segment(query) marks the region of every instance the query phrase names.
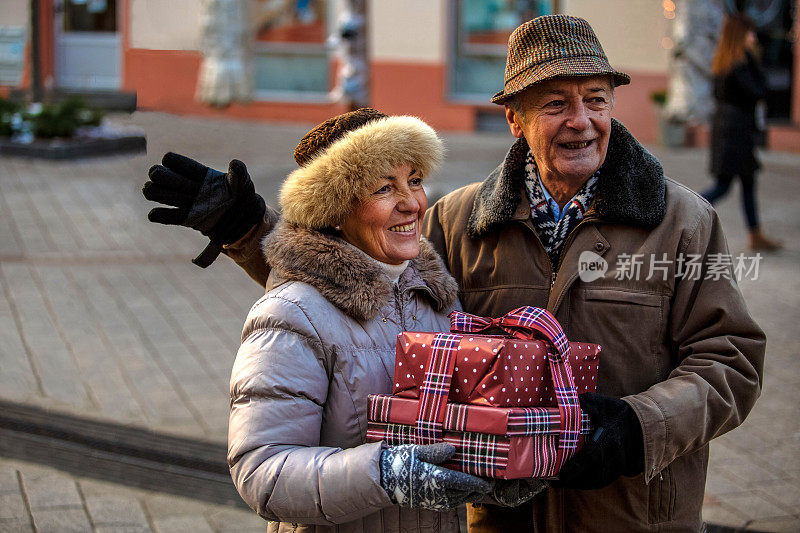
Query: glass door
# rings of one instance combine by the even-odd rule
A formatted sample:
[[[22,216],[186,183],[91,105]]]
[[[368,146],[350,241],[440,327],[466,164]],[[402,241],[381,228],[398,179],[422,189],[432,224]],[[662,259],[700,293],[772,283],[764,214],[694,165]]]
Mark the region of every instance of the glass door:
[[[452,44],[449,93],[452,99],[486,103],[493,94],[502,89],[504,76],[508,38],[515,28],[524,22],[541,15],[554,13],[555,0],[457,0],[454,4],[455,13],[452,18],[455,26],[451,31],[453,37]]]
[[[119,88],[120,70],[121,40],[118,28],[117,0],[55,0],[55,17],[56,79],[59,87],[71,89],[115,89]]]

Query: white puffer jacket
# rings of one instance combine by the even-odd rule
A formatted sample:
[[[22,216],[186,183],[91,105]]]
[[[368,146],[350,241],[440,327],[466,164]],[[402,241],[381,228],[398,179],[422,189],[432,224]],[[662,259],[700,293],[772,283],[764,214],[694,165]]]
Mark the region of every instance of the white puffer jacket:
[[[409,263],[396,286],[390,282],[378,264],[342,240],[324,233],[282,224],[269,235],[263,248],[272,267],[267,294],[254,304],[247,318],[230,382],[231,406],[228,443],[228,462],[236,488],[250,507],[270,522],[267,532],[458,532],[456,512],[440,513],[394,506],[380,484],[379,460],[382,443],[365,444],[367,395],[392,392],[396,335],[402,330],[445,331],[449,328],[447,313],[457,306],[456,285],[427,241],[421,243],[420,255]]]

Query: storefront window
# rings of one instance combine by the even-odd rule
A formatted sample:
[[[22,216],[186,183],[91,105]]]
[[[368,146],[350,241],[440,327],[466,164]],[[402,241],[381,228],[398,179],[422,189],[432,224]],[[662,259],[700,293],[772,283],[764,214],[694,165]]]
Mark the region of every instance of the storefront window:
[[[794,57],[793,52],[794,37],[792,30],[795,16],[794,9],[795,0],[750,0],[744,4],[744,12],[754,21],[761,52],[761,60],[766,76],[768,89],[767,102],[767,118],[778,123],[790,120]],[[739,11],[735,0],[726,0],[726,7],[729,12]]]
[[[258,11],[254,73],[256,91],[261,95],[267,97],[281,93],[306,94],[313,97],[327,94],[329,87],[329,59],[325,44],[328,33],[329,0],[257,0]]]
[[[553,0],[455,0],[455,22],[453,60],[451,64],[450,87],[451,96],[458,99],[486,102],[493,94],[502,89],[508,38],[513,30],[522,23],[535,17],[552,13]]]
[[[65,0],[63,7],[64,12],[63,21],[63,31],[68,32],[117,32],[116,0]]]

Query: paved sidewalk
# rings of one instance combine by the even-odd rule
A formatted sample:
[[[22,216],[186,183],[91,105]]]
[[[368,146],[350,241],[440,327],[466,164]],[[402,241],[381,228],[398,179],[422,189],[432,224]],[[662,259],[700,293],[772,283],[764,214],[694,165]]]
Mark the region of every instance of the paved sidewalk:
[[[177,532],[208,533],[264,533],[264,521],[250,511],[149,491],[140,490],[86,478],[69,476],[57,470],[26,462],[0,459],[0,532],[75,533],[93,532],[100,533],[173,533]]]
[[[246,161],[258,189],[272,205],[282,177],[295,166],[290,153],[309,126],[217,121],[152,113],[138,113],[118,120],[144,127],[148,137],[149,153],[65,163],[0,158],[0,398],[100,420],[113,421],[176,435],[225,443],[228,407],[227,384],[244,317],[262,291],[223,256],[206,271],[189,263],[207,242],[192,230],[154,225],[145,220],[151,205],[139,194],[148,169],[167,149],[181,152],[222,169],[232,156]],[[763,224],[768,233],[784,239],[787,249],[762,260],[758,279],[740,282],[753,314],[767,331],[769,342],[763,396],[744,426],[713,442],[705,515],[713,523],[771,531],[800,531],[800,363],[793,338],[800,309],[800,281],[796,275],[800,255],[800,216],[796,207],[800,196],[800,155],[766,154],[759,187]],[[511,136],[495,135],[446,135],[447,163],[430,191],[434,195],[481,178],[501,160],[511,142]],[[708,184],[705,150],[668,151],[653,149],[670,175],[697,190]],[[737,190],[718,206],[733,253],[746,252],[746,239]],[[24,475],[25,467],[10,464]]]

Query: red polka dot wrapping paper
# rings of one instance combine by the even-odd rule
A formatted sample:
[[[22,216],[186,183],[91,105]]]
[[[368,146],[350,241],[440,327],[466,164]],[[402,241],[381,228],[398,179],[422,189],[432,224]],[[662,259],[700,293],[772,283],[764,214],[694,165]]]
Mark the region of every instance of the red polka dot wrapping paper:
[[[538,339],[524,340],[503,336],[464,334],[460,339],[448,402],[496,407],[552,407],[557,405],[547,359],[548,342]],[[423,382],[435,332],[404,332],[398,335],[395,362],[394,395],[403,398],[419,399],[419,387]],[[601,345],[582,342],[570,342],[569,362],[578,394],[596,391]]]

